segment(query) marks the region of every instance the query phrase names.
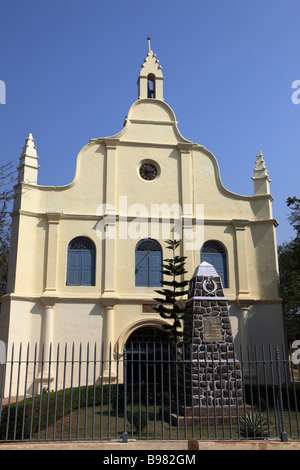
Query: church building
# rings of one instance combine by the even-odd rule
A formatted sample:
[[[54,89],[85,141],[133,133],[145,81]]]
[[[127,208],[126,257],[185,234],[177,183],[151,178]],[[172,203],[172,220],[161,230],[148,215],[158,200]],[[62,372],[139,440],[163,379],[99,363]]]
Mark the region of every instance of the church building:
[[[44,344],[46,358],[51,345],[55,352],[58,345],[97,343],[100,352],[103,343],[105,359],[119,350],[122,355],[125,344],[132,339],[150,339],[163,330],[164,320],[154,311],[156,290],[160,289],[162,259],[171,257],[165,243],[166,239],[181,239],[179,253],[186,257],[186,279],[191,279],[196,268],[204,261],[214,266],[222,280],[228,303],[235,345],[280,343],[284,341],[282,306],[278,291],[278,271],[276,237],[276,221],[273,216],[268,172],[261,152],[254,156],[253,195],[247,196],[235,194],[223,186],[216,157],[206,148],[183,137],[179,131],[174,111],[164,100],[164,77],[161,67],[148,39],[149,50],[139,73],[137,84],[138,98],[131,106],[121,131],[116,135],[91,139],[77,156],[75,179],[70,184],[63,186],[43,186],[38,184],[38,154],[32,134],[28,136],[20,158],[13,211],[8,293],[2,300],[0,322],[1,340],[6,342],[9,356],[13,344],[37,344],[39,349]],[[108,375],[107,365],[103,377]]]

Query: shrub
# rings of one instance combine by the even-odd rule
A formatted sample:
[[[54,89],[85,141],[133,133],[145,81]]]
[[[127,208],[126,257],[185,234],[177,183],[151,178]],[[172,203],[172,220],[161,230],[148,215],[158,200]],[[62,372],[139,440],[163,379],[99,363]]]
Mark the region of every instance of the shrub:
[[[37,395],[18,402],[3,406],[1,415],[0,434],[0,440],[15,440],[28,439],[30,435],[46,428],[47,424],[50,425],[63,416],[67,415],[72,411],[85,406],[90,406],[94,404],[94,394],[95,396],[95,406],[107,404],[110,400],[112,405],[116,400],[117,388],[115,385],[108,385],[104,385],[75,387],[72,389],[61,390],[56,393],[54,391],[49,392],[45,388],[41,395]]]
[[[261,415],[256,413],[252,414],[247,413],[245,417],[240,417],[240,433],[242,437],[267,437],[268,433],[268,428],[266,427],[267,423],[267,419],[263,418]]]
[[[138,409],[134,409],[132,413],[129,410],[127,418],[130,423],[134,426],[135,430],[137,433],[142,432],[142,431],[145,427],[147,423],[147,414],[145,410]]]

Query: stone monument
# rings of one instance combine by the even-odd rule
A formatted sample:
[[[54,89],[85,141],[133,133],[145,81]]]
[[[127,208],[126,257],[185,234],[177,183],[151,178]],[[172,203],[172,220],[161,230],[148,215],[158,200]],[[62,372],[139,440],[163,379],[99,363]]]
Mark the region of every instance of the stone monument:
[[[185,391],[181,393],[179,414],[176,419],[184,418],[189,423],[193,414],[194,422],[201,420],[203,424],[207,423],[221,425],[230,421],[235,424],[238,417],[244,415],[242,379],[241,372],[241,365],[235,355],[232,331],[228,308],[228,301],[224,294],[221,280],[214,267],[204,261],[196,270],[190,282],[188,298],[186,302],[186,312],[184,320],[184,334],[183,339],[185,359],[184,373]]]

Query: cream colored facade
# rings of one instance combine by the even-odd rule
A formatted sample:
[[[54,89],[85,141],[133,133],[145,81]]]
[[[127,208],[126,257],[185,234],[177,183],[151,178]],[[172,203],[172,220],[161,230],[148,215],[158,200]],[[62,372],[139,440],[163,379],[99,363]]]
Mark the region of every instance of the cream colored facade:
[[[135,287],[135,249],[140,239],[146,238],[140,226],[132,224],[137,216],[143,216],[149,230],[148,237],[155,238],[161,245],[163,259],[167,256],[164,239],[173,237],[174,216],[171,220],[169,236],[162,236],[163,215],[159,214],[157,220],[160,231],[157,237],[151,237],[150,220],[154,205],[180,206],[183,231],[188,235],[194,234],[197,226],[201,229],[201,211],[197,213],[197,206],[204,210],[203,242],[210,240],[218,241],[225,248],[228,285],[225,291],[229,301],[231,320],[236,344],[283,342],[283,325],[281,303],[278,293],[278,273],[275,230],[277,224],[272,213],[272,198],[269,188],[269,180],[262,154],[258,153],[253,177],[254,191],[253,196],[243,196],[232,193],[223,186],[217,161],[214,155],[204,147],[183,138],[178,129],[175,114],[163,98],[163,74],[155,55],[150,48],[138,78],[138,99],[131,107],[122,130],[112,137],[93,139],[78,153],[74,182],[62,187],[38,185],[38,158],[32,135],[28,137],[20,159],[19,176],[12,218],[13,223],[9,280],[9,294],[3,298],[1,313],[1,339],[7,343],[9,355],[12,343],[45,345],[45,355],[49,350],[50,343],[56,351],[57,344],[97,342],[99,346],[104,342],[104,356],[108,357],[110,344],[114,352],[118,342],[121,351],[130,334],[143,326],[161,327],[163,320],[152,310],[155,287]],[[70,241],[79,236],[91,239],[95,247],[95,286],[67,286],[67,254]],[[187,251],[188,240],[183,237],[182,252],[187,258],[188,279],[200,263],[200,245],[194,241],[194,248]],[[157,176],[150,182],[140,177],[139,168],[143,162],[156,164]],[[98,236],[105,222],[106,236]],[[146,209],[141,215],[136,204],[140,204]],[[128,225],[120,225],[125,216]],[[154,91],[148,98],[149,89]]]

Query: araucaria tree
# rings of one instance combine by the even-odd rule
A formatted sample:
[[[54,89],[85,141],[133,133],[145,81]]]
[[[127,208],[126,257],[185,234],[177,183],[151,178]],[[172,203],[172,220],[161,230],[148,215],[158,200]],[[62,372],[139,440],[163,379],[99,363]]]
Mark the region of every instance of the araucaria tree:
[[[181,298],[188,293],[187,287],[190,281],[182,279],[187,272],[185,269],[186,256],[179,256],[175,254],[176,249],[180,246],[180,241],[172,240],[166,240],[166,248],[172,252],[172,257],[163,260],[162,271],[164,279],[161,283],[164,289],[154,291],[163,297],[153,299],[159,302],[158,306],[153,309],[159,313],[161,317],[172,321],[172,323],[164,326],[169,335],[171,341],[178,342],[184,334],[180,331],[185,313],[185,305]]]

